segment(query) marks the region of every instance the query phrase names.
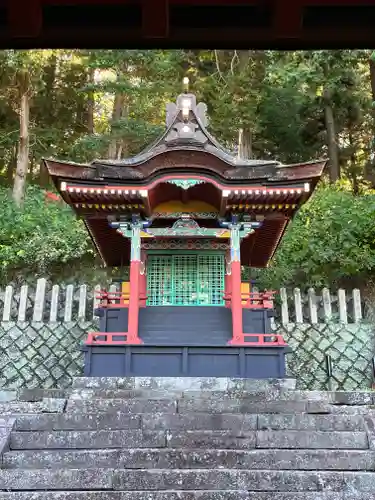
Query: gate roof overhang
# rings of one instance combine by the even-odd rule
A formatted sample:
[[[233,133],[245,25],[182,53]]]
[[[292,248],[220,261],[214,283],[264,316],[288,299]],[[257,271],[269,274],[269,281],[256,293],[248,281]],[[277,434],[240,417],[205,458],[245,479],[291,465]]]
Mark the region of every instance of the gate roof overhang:
[[[178,96],[176,103],[170,103],[167,107],[167,129],[156,142],[134,157],[118,160],[97,160],[89,164],[45,160],[46,167],[57,189],[64,200],[84,220],[97,249],[106,264],[110,266],[126,265],[129,260],[129,242],[108,225],[108,217],[128,217],[134,212],[148,218],[156,216],[155,211],[160,204],[173,200],[185,205],[194,200],[208,203],[218,218],[228,217],[233,213],[242,213],[253,219],[262,220],[262,226],[242,241],[241,254],[243,264],[258,267],[265,267],[273,255],[289,221],[314,190],[327,163],[325,159],[286,166],[275,160],[257,160],[240,158],[224,149],[207,130],[206,105],[197,102],[194,95],[187,92]]]

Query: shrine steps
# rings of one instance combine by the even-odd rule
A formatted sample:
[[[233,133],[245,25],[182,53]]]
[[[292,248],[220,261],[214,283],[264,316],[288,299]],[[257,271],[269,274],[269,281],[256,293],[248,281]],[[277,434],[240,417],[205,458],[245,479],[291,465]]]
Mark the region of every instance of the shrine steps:
[[[375,421],[374,398],[372,393],[347,393],[295,391],[291,380],[269,381],[222,379],[93,379],[77,379],[62,413],[18,414],[9,438],[9,446],[2,456],[0,475],[0,500],[272,500],[374,500],[375,482]]]

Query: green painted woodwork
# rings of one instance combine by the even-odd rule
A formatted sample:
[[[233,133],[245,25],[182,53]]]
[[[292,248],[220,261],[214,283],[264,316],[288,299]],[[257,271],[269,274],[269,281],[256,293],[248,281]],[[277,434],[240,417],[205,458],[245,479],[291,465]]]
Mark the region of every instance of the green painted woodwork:
[[[149,254],[147,262],[147,286],[149,297],[146,305],[153,306],[223,306],[224,280],[225,265],[223,253],[184,253],[175,254]]]
[[[203,183],[203,181],[202,180],[192,179],[175,179],[171,180],[166,181],[171,184],[173,184],[185,190],[189,189],[191,187],[195,186],[195,185]]]
[[[225,238],[229,239],[230,235],[230,228],[212,228],[200,227],[197,222],[189,218],[184,219],[179,219],[174,223],[172,227],[155,228],[153,227],[144,227],[141,231],[141,237],[149,236],[147,237],[171,237],[175,238],[182,237],[202,237]],[[251,223],[239,228],[238,236],[241,240],[254,232]],[[128,238],[132,237],[132,233],[128,223],[121,222],[117,230],[119,233]]]

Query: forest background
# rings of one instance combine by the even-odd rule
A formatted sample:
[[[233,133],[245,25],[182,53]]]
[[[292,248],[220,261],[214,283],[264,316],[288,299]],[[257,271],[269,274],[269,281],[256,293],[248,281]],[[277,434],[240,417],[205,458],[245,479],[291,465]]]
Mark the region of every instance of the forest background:
[[[329,156],[328,170],[317,191],[293,221],[270,267],[253,274],[261,287],[276,288],[283,286],[350,286],[374,293],[375,267],[375,52],[364,50],[289,52],[261,51],[160,51],[8,50],[0,53],[0,285],[16,282],[33,281],[39,276],[46,276],[60,283],[97,282],[110,277],[109,272],[102,267],[81,221],[77,220],[70,209],[47,195],[53,188],[41,161],[44,156],[80,162],[88,162],[98,157],[121,158],[135,154],[156,138],[164,129],[165,105],[181,91],[182,78],[188,75],[192,92],[208,106],[211,133],[226,147],[239,156],[249,158],[276,159],[284,163],[301,162]]]

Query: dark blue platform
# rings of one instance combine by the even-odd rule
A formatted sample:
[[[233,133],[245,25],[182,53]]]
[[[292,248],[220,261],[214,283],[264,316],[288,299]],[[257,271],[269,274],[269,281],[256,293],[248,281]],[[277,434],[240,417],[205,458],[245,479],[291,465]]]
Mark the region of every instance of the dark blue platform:
[[[232,339],[232,314],[230,309],[223,307],[179,307],[161,306],[142,308],[139,312],[139,336],[144,344],[138,345],[89,345],[82,348],[85,354],[85,376],[106,377],[148,376],[173,377],[229,377],[252,378],[285,378],[285,355],[291,350],[286,346],[231,346],[227,344]],[[269,342],[272,338],[270,322],[273,312],[268,309],[245,310],[243,312],[243,321],[244,333],[269,334]],[[109,309],[101,309],[97,310],[100,320],[99,332],[127,332],[128,309],[113,307]],[[254,342],[257,338],[250,337],[247,341]]]
[[[285,354],[290,351],[288,347],[249,347],[215,346],[203,346],[149,345],[134,345],[112,346],[99,345],[95,346],[84,346],[85,364],[84,376],[105,377],[149,376],[182,377],[229,377],[252,378],[285,378]]]

